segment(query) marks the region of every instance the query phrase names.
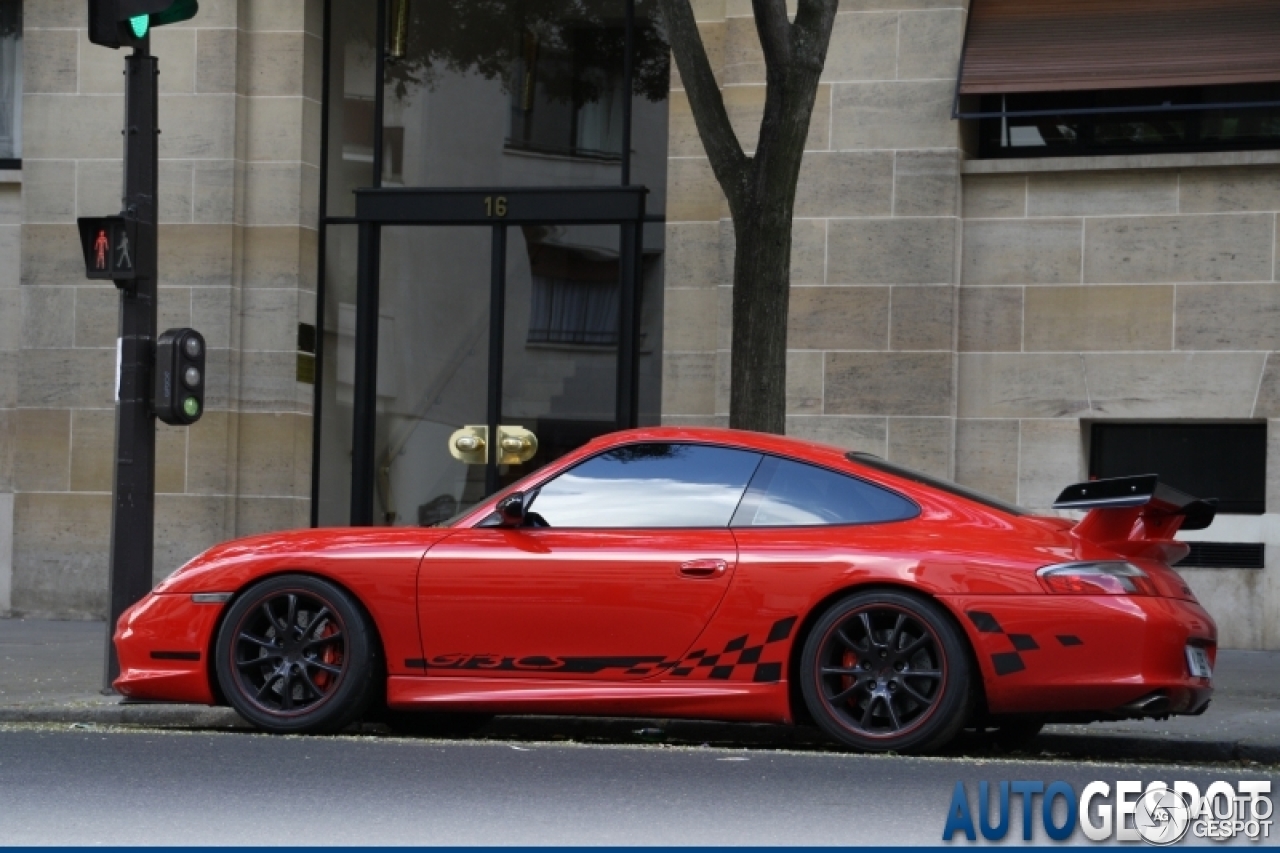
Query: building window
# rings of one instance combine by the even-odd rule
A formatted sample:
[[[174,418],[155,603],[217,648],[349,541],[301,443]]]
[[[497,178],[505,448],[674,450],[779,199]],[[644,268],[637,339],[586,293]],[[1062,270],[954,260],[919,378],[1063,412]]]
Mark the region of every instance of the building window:
[[[1236,150],[1280,148],[1280,50],[1280,6],[1270,0],[1079,0],[1068,3],[1030,3],[1025,0],[972,0],[953,115],[977,122],[978,156],[991,158]]]
[[[21,155],[21,121],[23,81],[22,34],[22,9],[20,0],[0,0],[0,168],[20,168]]]
[[[979,154],[980,158],[1059,156],[1266,149],[1280,147],[1280,83],[1231,86],[994,95],[982,96],[979,128]]]
[[[1265,512],[1267,428],[1266,423],[1246,424],[1126,424],[1094,423],[1091,430],[1090,477],[1105,478],[1156,473],[1162,482],[1198,498],[1218,498],[1220,513],[1259,514]]]

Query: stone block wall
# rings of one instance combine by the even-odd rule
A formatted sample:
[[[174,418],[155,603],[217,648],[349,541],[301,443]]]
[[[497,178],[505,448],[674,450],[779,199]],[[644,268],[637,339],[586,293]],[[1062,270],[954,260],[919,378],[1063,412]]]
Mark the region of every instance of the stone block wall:
[[[158,437],[156,575],[162,577],[207,546],[236,535],[308,524],[312,386],[296,382],[297,323],[313,322],[319,165],[322,2],[318,0],[206,0],[192,21],[152,31],[152,51],[160,60],[160,328],[190,325],[203,332],[209,342],[207,412],[191,429],[161,427]],[[18,614],[100,616],[105,613],[114,441],[113,383],[119,297],[110,283],[85,281],[74,218],[120,210],[124,52],[89,44],[81,0],[43,0],[25,7],[24,153],[20,213],[0,202],[3,223],[20,222],[21,275],[0,282],[0,429],[7,429],[13,463],[0,464],[0,493],[13,489],[11,595],[0,607]]]
[[[960,134],[950,114],[967,5],[963,0],[860,0],[841,3],[811,125],[795,208],[788,366],[788,433],[871,451],[947,477],[952,474],[955,403],[954,306],[959,275]],[[678,77],[673,80],[667,238],[665,358],[663,409],[665,423],[720,424],[727,423],[734,237],[723,196],[712,175]],[[732,120],[746,151],[754,150],[764,99],[764,65],[749,1],[704,0],[693,5]]]
[[[22,203],[20,177],[13,172],[0,172],[0,616],[11,609],[13,565],[14,471],[15,454],[13,431],[17,402],[17,384],[16,365],[21,346],[21,317],[20,256]]]
[[[956,478],[961,482],[1035,509],[1047,509],[1061,486],[1087,476],[1088,424],[1102,420],[1269,420],[1273,448],[1280,443],[1280,284],[1276,262],[1277,213],[1280,209],[1280,159],[1268,152],[1255,155],[1165,155],[1160,157],[969,163],[963,183],[963,259],[959,301]],[[1280,472],[1270,472],[1265,518],[1223,516],[1200,538],[1268,543],[1268,570],[1183,570],[1196,592],[1219,618],[1224,646],[1280,648],[1280,542],[1269,514],[1280,512]]]

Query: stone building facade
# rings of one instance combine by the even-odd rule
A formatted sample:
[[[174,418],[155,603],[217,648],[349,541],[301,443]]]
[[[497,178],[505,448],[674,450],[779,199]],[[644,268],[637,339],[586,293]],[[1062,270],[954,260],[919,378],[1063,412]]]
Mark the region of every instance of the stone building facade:
[[[1280,150],[981,160],[971,126],[952,115],[969,5],[965,0],[843,0],[813,118],[796,204],[788,365],[788,433],[875,453],[1043,511],[1063,486],[1087,477],[1091,426],[1100,422],[1269,422],[1269,452],[1280,446],[1280,281],[1276,255]],[[307,525],[310,516],[313,386],[297,380],[297,325],[316,322],[323,15],[321,0],[208,0],[190,25],[156,31],[154,51],[161,57],[162,327],[195,324],[210,339],[211,410],[195,428],[161,431],[156,566],[162,574],[215,541],[262,530]],[[104,611],[110,503],[111,385],[116,293],[82,278],[73,219],[114,210],[120,182],[118,143],[121,56],[88,45],[79,0],[27,3],[22,169],[0,176],[0,564],[0,611],[89,618]],[[727,423],[732,230],[676,75],[670,94],[663,271],[661,420],[675,425]],[[1220,621],[1224,646],[1280,649],[1280,465],[1271,464],[1264,515],[1225,515],[1195,538],[1266,544],[1266,568],[1185,569],[1190,584]],[[735,127],[749,150],[765,97],[763,61],[748,0],[693,0],[702,33]]]

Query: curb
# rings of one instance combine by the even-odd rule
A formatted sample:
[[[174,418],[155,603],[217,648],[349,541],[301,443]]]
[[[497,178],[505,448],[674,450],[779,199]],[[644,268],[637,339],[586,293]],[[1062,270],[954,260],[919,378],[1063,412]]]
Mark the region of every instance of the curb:
[[[498,716],[469,738],[479,740],[571,741],[622,744],[657,744],[822,751],[844,751],[814,727],[660,719],[528,716]],[[1061,734],[1049,730],[1038,737],[1026,751],[1006,752],[970,737],[963,737],[942,754],[948,757],[977,756],[989,759],[1107,760],[1128,762],[1280,764],[1280,744],[1239,740],[1194,741],[1107,734]],[[159,704],[68,704],[0,707],[0,724],[43,724],[125,726],[189,730],[254,732],[254,728],[230,708]],[[360,725],[358,733],[379,734],[387,731],[383,725],[368,723]]]

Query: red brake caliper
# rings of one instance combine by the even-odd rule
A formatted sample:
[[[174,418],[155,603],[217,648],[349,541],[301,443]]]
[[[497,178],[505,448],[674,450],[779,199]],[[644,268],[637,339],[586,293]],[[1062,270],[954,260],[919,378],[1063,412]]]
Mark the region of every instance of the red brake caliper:
[[[842,656],[841,666],[846,669],[852,669],[856,667],[858,661],[857,654],[847,649]],[[847,690],[855,684],[857,678],[850,676],[842,676],[841,680],[842,684],[842,691]],[[850,696],[845,703],[854,704],[857,700],[857,696]]]
[[[320,661],[326,664],[336,666],[341,663],[341,653],[335,643],[325,646],[320,656]],[[314,680],[316,686],[324,691],[334,678],[329,672],[321,670],[315,673]],[[320,634],[321,640],[338,632],[336,627],[331,620],[325,625]]]

